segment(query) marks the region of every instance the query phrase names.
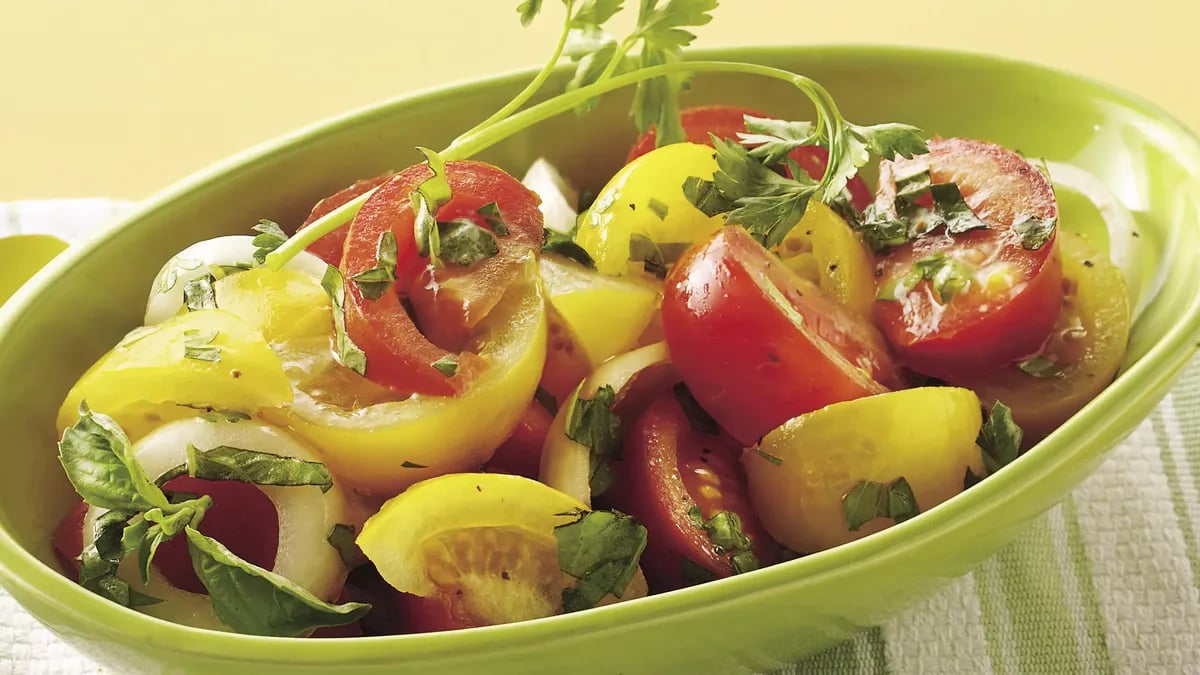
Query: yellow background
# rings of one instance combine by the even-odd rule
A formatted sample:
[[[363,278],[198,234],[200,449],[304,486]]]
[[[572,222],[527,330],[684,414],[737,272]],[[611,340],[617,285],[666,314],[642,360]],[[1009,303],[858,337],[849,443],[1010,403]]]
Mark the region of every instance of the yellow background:
[[[550,0],[533,28],[520,29],[513,0],[0,0],[0,200],[84,196],[141,198],[187,174],[247,146],[342,111],[419,88],[544,62],[557,34],[561,3]],[[1200,104],[1196,70],[1200,65],[1200,4],[1187,0],[1143,0],[1134,3],[1109,0],[724,0],[714,23],[700,30],[697,45],[869,42],[941,46],[999,54],[1069,69],[1136,92],[1167,108],[1194,129],[1200,129]],[[1014,101],[1013,114],[1037,114],[1022,102]]]

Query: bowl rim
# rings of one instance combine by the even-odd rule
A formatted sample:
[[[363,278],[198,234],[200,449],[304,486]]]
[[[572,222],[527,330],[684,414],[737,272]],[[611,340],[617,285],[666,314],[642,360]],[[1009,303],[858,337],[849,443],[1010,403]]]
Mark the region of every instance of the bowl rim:
[[[1103,416],[1121,412],[1111,386],[1058,429],[997,474],[939,506],[878,533],[829,550],[756,571],[665,594],[577,613],[518,623],[443,633],[327,639],[273,638],[197,629],[162,620],[119,606],[89,592],[23,549],[6,528],[0,528],[0,584],[33,596],[60,612],[77,614],[92,634],[104,636],[134,636],[183,654],[208,655],[237,647],[239,660],[248,663],[351,663],[398,655],[419,660],[458,655],[467,649],[511,651],[545,640],[549,629],[562,638],[731,602],[787,585],[849,574],[857,562],[894,557],[954,529],[992,514],[1017,490],[1026,490],[1064,465],[1091,459],[1080,450],[1051,451],[1066,437],[1085,440],[1074,445],[1083,449],[1098,438]],[[253,164],[303,145],[313,139],[392,114],[397,109],[527,80],[537,69],[527,68],[417,90],[358,107],[257,144],[198,171],[157,192],[130,213],[82,239],[50,263],[0,309],[0,345],[5,342],[53,279],[142,219],[175,200],[236,175]],[[687,51],[687,58],[753,61],[763,58],[797,57],[866,62],[899,57],[917,66],[951,59],[991,68],[1005,68],[1075,81],[1105,95],[1152,120],[1178,142],[1174,153],[1194,179],[1200,182],[1200,139],[1169,112],[1139,96],[1078,73],[1017,59],[970,51],[889,44],[780,44],[707,48]],[[1200,334],[1200,293],[1196,293],[1182,316],[1119,379],[1121,389],[1161,389],[1185,366],[1197,348],[1195,335]]]

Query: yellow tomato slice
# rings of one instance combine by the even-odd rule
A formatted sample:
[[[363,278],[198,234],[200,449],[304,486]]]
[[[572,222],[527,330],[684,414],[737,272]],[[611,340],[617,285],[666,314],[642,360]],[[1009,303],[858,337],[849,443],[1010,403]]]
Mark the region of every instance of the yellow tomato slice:
[[[357,544],[387,582],[400,591],[426,597],[442,594],[455,596],[476,625],[488,625],[550,616],[562,610],[562,590],[576,582],[560,570],[554,528],[574,521],[586,506],[564,493],[527,478],[498,474],[451,474],[419,482],[391,500],[366,522]],[[644,584],[630,583],[624,599],[645,593]]]
[[[239,280],[236,275],[219,283],[218,303],[247,313],[247,319],[269,331],[295,394],[293,406],[266,416],[273,422],[289,427],[317,448],[332,472],[358,491],[386,498],[423,479],[445,473],[479,468],[514,430],[538,383],[546,353],[546,313],[537,278],[536,263],[532,260],[498,305],[478,326],[471,344],[486,364],[484,372],[467,392],[455,397],[415,396],[399,401],[393,391],[376,385],[335,361],[330,345],[333,322],[329,302],[317,283],[300,275],[262,270],[260,275]]]
[[[926,387],[886,393],[831,405],[795,418],[767,434],[758,447],[747,450],[743,456],[752,503],[764,526],[776,540],[795,551],[810,553],[827,549],[889,527],[894,522],[888,518],[872,519],[856,531],[849,531],[843,508],[843,497],[864,480],[889,484],[904,477],[923,512],[961,492],[967,470],[983,476],[982,456],[975,442],[982,422],[979,399],[969,390],[947,387]]]
[[[57,424],[59,434],[78,419],[79,402],[85,399],[91,408],[114,418],[134,441],[164,422],[193,416],[206,406],[251,413],[285,406],[292,402],[292,391],[279,359],[255,327],[231,313],[219,309],[197,311],[179,315],[154,326],[135,329],[85,373],[68,394],[58,413]],[[217,361],[187,357],[189,349],[210,357],[215,354]]]
[[[631,236],[641,235],[658,244],[688,244],[703,239],[724,225],[723,216],[707,216],[688,201],[682,189],[685,180],[693,176],[711,180],[718,167],[711,147],[692,143],[678,143],[658,148],[634,160],[619,171],[599,193],[591,208],[584,214],[574,240],[591,255],[599,272],[610,275],[622,275],[641,267],[641,263],[630,264]]]
[[[649,325],[661,302],[661,284],[637,277],[618,278],[602,274],[556,256],[542,256],[539,265],[540,280],[547,299],[575,337],[576,343],[586,354],[593,368],[614,355],[629,350]]]
[[[781,260],[796,272],[829,293],[834,298],[861,316],[870,316],[876,292],[872,257],[858,236],[840,216],[826,205],[815,200],[810,202],[803,218],[788,234],[778,249]]]

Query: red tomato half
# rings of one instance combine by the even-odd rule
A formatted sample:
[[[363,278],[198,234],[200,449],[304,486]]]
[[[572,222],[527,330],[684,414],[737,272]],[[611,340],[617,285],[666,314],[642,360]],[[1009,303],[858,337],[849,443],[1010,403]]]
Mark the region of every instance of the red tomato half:
[[[454,597],[440,593],[429,597],[423,597],[407,593],[396,592],[392,600],[401,625],[406,633],[420,633],[437,632],[477,627],[458,601]]]
[[[543,405],[535,401],[529,405],[511,436],[498,447],[486,466],[487,472],[518,475],[537,480],[542,449],[553,418]]]
[[[648,529],[648,543],[640,563],[652,589],[659,592],[694,584],[702,580],[684,570],[690,563],[700,567],[703,576],[726,577],[735,573],[729,555],[717,551],[707,532],[694,522],[688,512],[698,505],[705,521],[722,512],[736,513],[741,523],[741,530],[753,543],[752,549],[762,566],[773,564],[779,557],[778,546],[763,529],[750,506],[745,479],[738,458],[742,449],[727,437],[701,432],[694,429],[674,393],[668,388],[656,397],[625,433],[623,458],[618,465],[619,478],[606,498],[618,509],[638,518]]]
[[[950,381],[983,374],[1039,351],[1054,324],[1062,305],[1062,270],[1056,234],[1037,250],[1026,249],[1012,225],[1025,217],[1048,219],[1059,216],[1053,190],[1048,179],[1019,155],[997,145],[976,140],[954,139],[930,141],[928,155],[882,163],[877,208],[890,212],[895,199],[895,174],[928,165],[932,183],[956,183],[970,209],[989,227],[950,237],[941,229],[878,257],[877,275],[881,288],[890,288],[912,271],[916,262],[941,254],[964,264],[971,282],[965,290],[941,301],[928,281],[921,281],[898,300],[878,300],[875,305],[875,317],[903,364],[918,372]]]
[[[874,328],[782,264],[740,227],[728,226],[705,243],[689,249],[667,276],[662,306],[663,326],[671,357],[697,401],[744,446],[756,443],[764,434],[795,416],[835,403],[904,387],[881,337]]]
[[[388,181],[392,177],[391,173],[368,179],[363,179],[319,201],[299,229],[303,229],[313,222],[346,203]],[[349,227],[343,226],[323,236],[308,247],[308,251],[319,257],[328,264],[337,266],[343,257],[343,250]]]
[[[58,561],[63,572],[73,579],[78,578],[79,558],[83,550],[82,533],[83,522],[89,506],[81,500],[60,522],[54,531],[52,537],[52,544]]]
[[[745,115],[763,118],[769,116],[753,109],[724,105],[690,107],[681,112],[681,122],[688,142],[711,146],[711,134],[723,139],[738,140],[738,133],[746,132],[744,120]],[[792,151],[789,156],[815,180],[819,180],[824,173],[828,160],[828,151],[819,146],[805,146]],[[861,212],[871,201],[872,195],[863,179],[857,175],[848,182],[852,205]],[[626,164],[656,148],[656,130],[652,127],[639,137],[627,156]]]
[[[487,221],[476,211],[494,201],[510,234],[497,237],[499,253],[466,269],[448,262],[447,267],[422,271],[426,264],[416,250],[411,194],[432,174],[427,164],[414,165],[395,175],[372,195],[351,224],[341,268],[346,281],[346,326],[349,336],[366,354],[368,379],[403,392],[450,396],[466,389],[479,365],[473,354],[452,355],[450,350],[458,349],[466,331],[476,325],[497,303],[529,257],[541,248],[542,220],[538,197],[505,171],[478,161],[448,162],[445,171],[453,196],[437,213],[439,222],[465,217],[487,228]],[[378,244],[384,232],[391,231],[397,240],[397,287],[408,291],[420,330],[395,293],[386,293],[376,300],[365,299],[351,278],[378,265]],[[432,364],[450,355],[459,362],[456,374],[449,378]]]

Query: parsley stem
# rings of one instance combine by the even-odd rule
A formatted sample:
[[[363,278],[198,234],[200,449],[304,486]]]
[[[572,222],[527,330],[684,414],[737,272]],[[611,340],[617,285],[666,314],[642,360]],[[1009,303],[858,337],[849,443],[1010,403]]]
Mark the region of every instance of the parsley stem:
[[[610,77],[560,95],[486,125],[480,125],[457,138],[439,154],[446,161],[467,159],[540,122],[568,111],[594,97],[653,78],[684,73],[736,73],[764,77],[786,82],[801,90],[816,107],[818,123],[825,125],[830,145],[830,155],[825,174],[820,183],[822,188],[828,186],[846,151],[844,128],[845,122],[830,95],[820,84],[810,78],[783,69],[751,63],[715,61],[682,61],[674,63],[649,67]],[[319,238],[352,220],[373,192],[372,190],[350,201],[314,222],[293,236],[266,257],[266,265],[276,271]],[[545,67],[534,80],[544,82],[551,69]]]

